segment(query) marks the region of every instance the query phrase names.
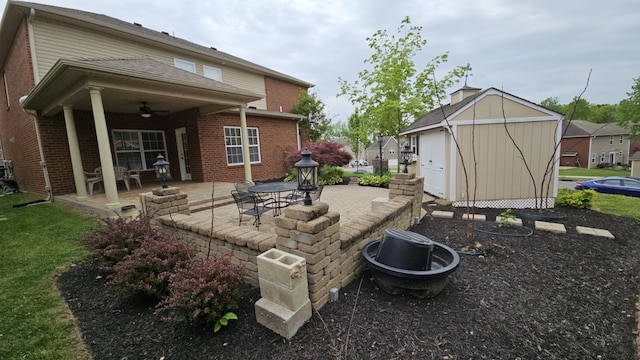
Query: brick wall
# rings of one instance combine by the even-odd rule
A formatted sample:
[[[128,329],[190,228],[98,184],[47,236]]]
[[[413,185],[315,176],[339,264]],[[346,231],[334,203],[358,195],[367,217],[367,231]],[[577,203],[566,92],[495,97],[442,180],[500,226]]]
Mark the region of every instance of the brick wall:
[[[568,138],[562,139],[561,144],[561,153],[574,151],[578,153],[576,157],[560,157],[560,166],[576,166],[576,160],[578,160],[581,167],[588,168],[590,163],[589,144],[589,137],[585,138]]]
[[[33,70],[29,48],[29,43],[26,20],[18,28],[2,68],[2,74],[5,78],[0,84],[2,90],[0,114],[0,140],[3,146],[4,158],[13,161],[14,166],[13,171],[17,182],[22,189],[37,194],[46,195],[44,173],[41,165],[34,119],[33,115],[24,111],[19,103],[20,97],[28,94],[34,86]]]
[[[271,111],[275,111],[290,112],[296,105],[298,96],[301,91],[306,91],[306,89],[302,87],[286,82],[269,77],[265,77],[266,98],[267,104],[267,109]]]
[[[239,115],[232,113],[227,113],[198,118],[198,149],[193,150],[199,154],[203,173],[194,176],[194,181],[214,181],[233,182],[244,178],[244,165],[227,165],[224,137],[224,126],[240,126]],[[271,180],[285,177],[287,171],[285,160],[288,153],[297,150],[297,142],[296,121],[253,116],[247,116],[247,127],[258,127],[260,142],[261,163],[251,165],[253,181]]]

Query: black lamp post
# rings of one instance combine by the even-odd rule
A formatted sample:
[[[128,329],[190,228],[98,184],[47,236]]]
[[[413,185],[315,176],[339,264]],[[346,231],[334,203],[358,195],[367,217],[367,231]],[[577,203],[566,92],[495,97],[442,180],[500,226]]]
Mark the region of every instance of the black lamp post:
[[[294,164],[297,169],[298,191],[305,192],[304,205],[312,205],[312,201],[310,195],[310,191],[313,191],[317,189],[317,168],[319,164],[311,159],[311,153],[307,148],[301,153],[302,159]]]
[[[170,163],[166,161],[163,155],[159,154],[156,159],[156,162],[152,165],[155,167],[156,179],[162,182],[162,188],[168,188],[168,184],[167,181],[171,179],[170,171],[169,167]]]
[[[378,135],[379,151],[379,158],[380,174],[381,178],[383,175],[383,152],[382,147],[383,141],[383,137],[382,135]]]
[[[405,167],[404,168],[403,173],[408,173],[408,166],[410,163],[412,159],[412,155],[413,155],[412,151],[407,143],[405,143],[404,146],[403,150],[401,151],[401,155],[402,163]]]

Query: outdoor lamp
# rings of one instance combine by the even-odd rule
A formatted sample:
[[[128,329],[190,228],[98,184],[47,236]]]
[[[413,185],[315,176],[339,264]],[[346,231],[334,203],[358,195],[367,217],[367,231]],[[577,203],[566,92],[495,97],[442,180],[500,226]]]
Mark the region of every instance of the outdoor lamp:
[[[167,181],[172,179],[171,178],[169,166],[171,164],[165,160],[163,155],[159,154],[156,159],[156,162],[152,164],[155,167],[156,179],[162,182],[162,188],[168,188],[168,185]]]
[[[404,145],[403,151],[402,149],[401,154],[402,163],[405,167],[404,168],[403,173],[408,173],[408,166],[410,163],[412,159],[413,153],[410,147],[406,142]]]
[[[304,205],[312,205],[312,201],[310,195],[310,191],[313,191],[317,189],[317,168],[319,164],[311,159],[311,152],[306,148],[301,154],[302,157],[300,161],[296,162],[294,165],[297,169],[298,190],[304,192],[305,192]]]

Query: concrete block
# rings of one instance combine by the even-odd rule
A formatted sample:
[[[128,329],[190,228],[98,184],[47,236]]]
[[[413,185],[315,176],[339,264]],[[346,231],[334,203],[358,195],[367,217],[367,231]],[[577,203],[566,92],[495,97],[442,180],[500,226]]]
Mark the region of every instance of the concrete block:
[[[293,289],[301,284],[307,282],[307,277],[306,262],[305,258],[298,256],[276,249],[272,249],[258,255],[257,260],[258,270],[260,278],[274,283],[281,284],[284,288]]]
[[[486,216],[482,214],[468,214],[464,213],[466,214],[462,214],[462,219],[465,220],[471,219],[475,221],[486,221]]]
[[[309,299],[309,290],[306,282],[302,283],[298,286],[292,289],[286,288],[278,284],[268,281],[263,278],[259,279],[260,287],[260,292],[262,297],[291,311],[295,311],[303,306]]]
[[[584,234],[602,237],[613,239],[615,238],[613,234],[607,230],[595,228],[586,227],[580,226],[576,226],[576,231],[580,234]]]
[[[537,230],[546,231],[554,233],[558,233],[562,234],[566,233],[566,229],[564,225],[563,224],[555,223],[540,221],[535,221],[535,229]]]
[[[446,218],[450,219],[453,218],[453,212],[436,210],[431,213],[431,216],[437,218]]]
[[[291,339],[304,324],[311,318],[312,312],[311,302],[307,299],[303,306],[295,311],[289,310],[264,298],[262,298],[255,303],[256,318],[257,322],[287,339]]]

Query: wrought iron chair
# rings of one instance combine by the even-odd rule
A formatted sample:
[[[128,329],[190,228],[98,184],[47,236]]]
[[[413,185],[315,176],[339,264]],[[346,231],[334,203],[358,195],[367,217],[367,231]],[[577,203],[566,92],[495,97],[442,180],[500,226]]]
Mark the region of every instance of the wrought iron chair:
[[[242,180],[234,183],[235,190],[239,193],[244,194],[250,194],[255,196],[258,203],[267,203],[274,200],[273,198],[267,195],[263,195],[256,193],[250,193],[248,189],[256,184],[252,182],[247,180]]]
[[[242,223],[243,216],[247,215],[255,217],[253,224],[259,231],[260,220],[260,216],[264,213],[271,210],[266,203],[258,202],[256,198],[253,194],[247,192],[245,193],[241,193],[235,190],[232,190],[231,193],[237,206],[239,214],[239,227]]]
[[[304,200],[306,193],[302,191],[296,190],[290,194],[286,196],[286,200],[291,204],[295,204]],[[324,185],[319,185],[317,189],[313,191],[310,191],[310,196],[312,200],[313,201],[317,201],[320,199],[322,191],[323,191]]]

